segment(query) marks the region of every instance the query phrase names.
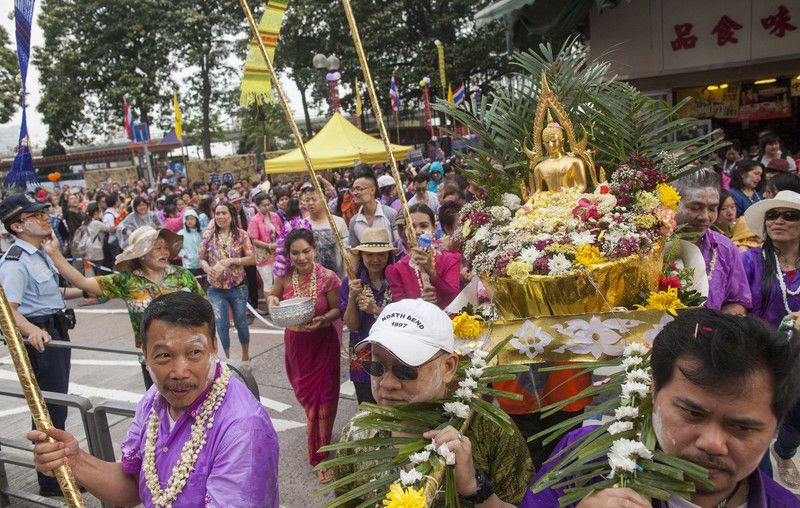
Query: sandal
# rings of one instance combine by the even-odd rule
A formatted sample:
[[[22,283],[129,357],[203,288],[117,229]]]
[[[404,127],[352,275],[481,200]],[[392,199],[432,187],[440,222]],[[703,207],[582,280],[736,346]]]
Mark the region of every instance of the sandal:
[[[800,488],[800,472],[792,459],[783,459],[778,456],[773,447],[770,447],[772,455],[776,462],[778,477],[783,484],[791,489],[795,489]]]
[[[315,472],[320,483],[325,484],[330,483],[334,478],[333,469],[327,469]]]

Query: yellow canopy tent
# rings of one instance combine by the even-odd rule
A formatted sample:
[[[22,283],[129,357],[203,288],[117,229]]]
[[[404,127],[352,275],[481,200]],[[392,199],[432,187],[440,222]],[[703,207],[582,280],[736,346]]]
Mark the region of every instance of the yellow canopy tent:
[[[316,170],[346,167],[352,167],[356,162],[371,164],[388,162],[388,158],[383,142],[363,132],[337,112],[316,135],[305,144],[308,153]],[[299,172],[305,172],[307,168],[299,148],[285,154],[265,161],[265,171],[269,174]],[[413,146],[392,145],[392,150],[397,160],[406,159]]]

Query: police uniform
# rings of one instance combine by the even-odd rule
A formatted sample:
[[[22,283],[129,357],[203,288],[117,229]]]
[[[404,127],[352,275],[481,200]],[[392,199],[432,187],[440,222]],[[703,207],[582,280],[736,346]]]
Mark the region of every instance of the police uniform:
[[[52,261],[41,249],[37,249],[27,242],[17,238],[13,245],[0,259],[0,281],[9,302],[19,304],[17,311],[33,324],[46,331],[53,340],[69,341],[67,320],[64,314],[65,302],[63,295],[58,285],[58,273]],[[71,353],[69,349],[46,347],[44,352],[40,353],[31,347],[27,348],[40,390],[64,393],[68,392]],[[67,406],[46,404],[54,426],[64,430],[67,414]],[[59,491],[57,479],[38,474],[41,491]]]

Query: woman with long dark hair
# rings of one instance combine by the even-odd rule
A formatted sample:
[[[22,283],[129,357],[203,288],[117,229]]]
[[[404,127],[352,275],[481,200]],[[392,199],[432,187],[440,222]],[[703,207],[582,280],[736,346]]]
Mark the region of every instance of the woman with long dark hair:
[[[795,320],[796,326],[800,326],[797,319],[800,308],[800,194],[785,190],[777,193],[773,199],[765,200],[750,207],[745,213],[745,219],[751,230],[763,238],[763,245],[743,254],[743,263],[750,286],[753,304],[751,313],[765,320],[777,328],[786,319]],[[772,449],[781,481],[791,488],[800,488],[800,474],[792,459],[800,445],[800,405],[796,405],[786,417],[779,430],[778,437]],[[766,465],[767,459],[761,463]]]
[[[217,205],[214,211],[214,225],[204,231],[198,253],[201,267],[208,275],[208,296],[215,313],[217,334],[223,347],[226,358],[230,355],[229,321],[228,312],[229,307],[233,314],[234,323],[242,350],[242,363],[249,368],[249,331],[246,313],[247,295],[244,267],[255,263],[253,246],[246,232],[236,226],[235,220],[236,210],[232,204],[224,202]]]
[[[386,269],[393,261],[398,249],[391,246],[388,231],[383,228],[366,228],[362,234],[362,243],[350,250],[358,254],[359,264],[357,279],[351,280],[346,276],[342,282],[340,296],[339,307],[343,314],[343,319],[349,330],[350,378],[354,385],[358,402],[375,402],[371,389],[370,378],[361,365],[361,360],[371,360],[369,348],[364,348],[356,354],[355,345],[368,336],[370,330],[383,308],[394,300],[385,274]]]
[[[306,411],[308,456],[311,465],[315,466],[327,458],[328,453],[318,452],[319,448],[330,443],[338,405],[340,381],[339,339],[333,324],[340,316],[339,304],[340,280],[334,272],[315,262],[316,246],[312,231],[303,227],[297,227],[287,234],[283,243],[283,249],[289,262],[286,273],[276,279],[268,299],[270,307],[276,305],[282,300],[298,297],[311,297],[314,302],[314,317],[306,325],[287,328],[284,333],[286,373],[297,399]],[[331,470],[316,472],[321,483],[328,483],[334,478]]]
[[[730,192],[734,200],[737,211],[737,217],[741,216],[751,205],[762,200],[763,198],[762,192],[764,184],[763,173],[763,168],[760,163],[753,161],[743,160],[734,168],[731,174]]]

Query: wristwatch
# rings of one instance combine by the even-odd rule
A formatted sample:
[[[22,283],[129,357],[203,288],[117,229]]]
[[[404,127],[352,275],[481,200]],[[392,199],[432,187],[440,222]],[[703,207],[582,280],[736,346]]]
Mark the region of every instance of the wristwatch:
[[[493,485],[490,475],[485,470],[476,470],[475,475],[477,486],[477,490],[472,496],[460,496],[464,501],[477,505],[483,503],[494,494]]]

